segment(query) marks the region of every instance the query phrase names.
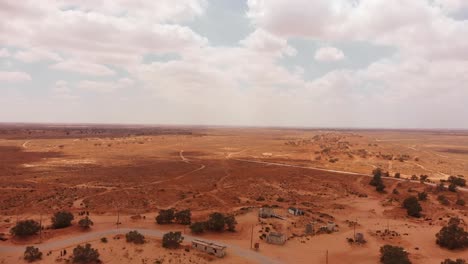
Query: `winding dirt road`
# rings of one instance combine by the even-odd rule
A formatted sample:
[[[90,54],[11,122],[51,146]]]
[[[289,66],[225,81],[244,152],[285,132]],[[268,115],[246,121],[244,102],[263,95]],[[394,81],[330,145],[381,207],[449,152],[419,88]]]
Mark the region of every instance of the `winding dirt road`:
[[[146,236],[162,238],[162,237],[166,231],[164,231],[153,229],[129,228],[120,228],[118,229],[113,229],[91,232],[81,235],[65,239],[46,242],[34,246],[38,247],[42,251],[54,250],[87,242],[101,238],[99,237],[122,234],[135,230]],[[232,252],[234,254],[259,263],[281,263],[249,249],[243,248],[239,246],[206,239],[202,238],[198,238],[210,242],[215,242],[215,243],[227,246],[227,250],[228,254]],[[0,253],[19,253],[24,252],[25,246],[0,246]],[[190,242],[198,237],[183,234],[185,242]]]

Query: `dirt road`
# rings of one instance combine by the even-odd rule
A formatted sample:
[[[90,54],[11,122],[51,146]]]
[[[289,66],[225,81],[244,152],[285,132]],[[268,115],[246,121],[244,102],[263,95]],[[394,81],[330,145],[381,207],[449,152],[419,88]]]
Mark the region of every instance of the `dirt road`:
[[[303,166],[289,164],[281,163],[269,162],[253,160],[241,159],[232,159],[237,161],[255,163],[268,165],[277,166],[289,167],[307,169],[320,171],[329,172],[333,172],[341,174],[353,175],[360,176],[373,177],[372,175],[345,171],[333,170],[320,168]],[[418,181],[414,181],[407,179],[397,178],[387,177],[384,179],[388,179],[398,181],[409,181],[417,183],[421,183]],[[462,188],[458,187],[457,190],[464,192],[468,192],[468,188]],[[432,186],[438,186],[436,185],[438,184],[425,182],[424,184]]]
[[[121,234],[124,234],[130,231],[136,230],[145,236],[162,238],[162,237],[166,231],[152,229],[130,228],[120,228],[118,229],[112,229],[93,232],[65,239],[47,242],[35,245],[37,247],[43,252],[62,248],[94,240],[106,236]],[[203,241],[213,242],[227,246],[227,252],[233,254],[240,256],[259,263],[281,263],[249,249],[240,247],[236,245],[228,244],[202,238]],[[17,253],[24,252],[25,246],[0,246],[0,253]],[[183,234],[185,242],[190,242],[198,237]]]

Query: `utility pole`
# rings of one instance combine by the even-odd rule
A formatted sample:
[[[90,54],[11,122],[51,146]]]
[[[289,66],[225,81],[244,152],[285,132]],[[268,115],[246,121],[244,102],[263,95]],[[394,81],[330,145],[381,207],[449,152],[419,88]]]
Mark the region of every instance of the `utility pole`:
[[[354,237],[353,237],[355,241],[356,239],[356,232],[357,218],[356,219],[353,226],[354,226],[353,230],[354,228]]]
[[[40,214],[40,228],[39,233],[40,243],[42,243],[42,211]]]
[[[254,225],[252,225],[251,232],[251,242],[250,247],[252,250],[253,244],[253,235]]]

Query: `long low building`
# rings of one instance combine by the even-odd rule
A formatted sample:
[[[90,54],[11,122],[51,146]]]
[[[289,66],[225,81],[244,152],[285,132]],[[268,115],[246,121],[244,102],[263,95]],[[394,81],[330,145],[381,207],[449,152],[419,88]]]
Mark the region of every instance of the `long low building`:
[[[197,239],[192,240],[192,248],[195,249],[214,255],[218,257],[224,257],[226,254],[226,246],[220,245],[213,243]]]

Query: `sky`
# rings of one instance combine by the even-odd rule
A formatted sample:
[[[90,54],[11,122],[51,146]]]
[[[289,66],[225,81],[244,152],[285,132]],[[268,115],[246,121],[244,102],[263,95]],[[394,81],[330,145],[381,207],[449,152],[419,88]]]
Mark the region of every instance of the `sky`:
[[[468,128],[468,0],[291,0],[106,0],[0,0],[0,122],[102,123],[256,126],[395,128]]]

